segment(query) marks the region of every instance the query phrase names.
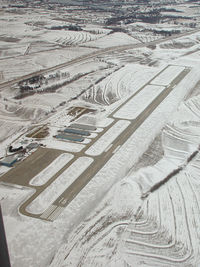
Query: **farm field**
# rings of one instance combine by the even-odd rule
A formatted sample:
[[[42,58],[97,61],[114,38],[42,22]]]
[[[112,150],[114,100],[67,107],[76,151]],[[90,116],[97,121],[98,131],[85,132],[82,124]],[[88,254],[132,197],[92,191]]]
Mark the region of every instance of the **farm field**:
[[[68,47],[70,48],[65,48],[64,51],[59,49],[53,50],[47,51],[49,52],[44,51],[39,54],[27,55],[24,56],[23,59],[19,58],[15,58],[13,63],[13,58],[7,59],[2,59],[0,62],[0,68],[5,70],[3,72],[5,82],[6,81],[11,80],[18,77],[37,71],[40,69],[51,67],[65,62],[73,59],[79,56],[95,51],[94,49],[88,48],[80,48],[78,51],[72,47],[72,48]],[[23,68],[21,66],[22,64]]]
[[[117,45],[130,44],[136,44],[140,42],[138,40],[131,37],[126,34],[122,33],[114,33],[106,36],[98,39],[99,40],[93,41],[93,40],[84,44],[83,46],[89,47],[100,48],[105,48],[109,47],[114,44],[116,43]]]
[[[114,103],[119,100],[127,98],[130,95],[135,93],[143,86],[157,73],[161,70],[159,68],[151,69],[147,67],[142,67],[136,64],[127,64],[127,65],[114,72],[99,83],[88,90],[83,94],[79,97],[82,99],[95,104],[104,105],[110,105]],[[142,72],[144,75],[143,79],[141,79]]]

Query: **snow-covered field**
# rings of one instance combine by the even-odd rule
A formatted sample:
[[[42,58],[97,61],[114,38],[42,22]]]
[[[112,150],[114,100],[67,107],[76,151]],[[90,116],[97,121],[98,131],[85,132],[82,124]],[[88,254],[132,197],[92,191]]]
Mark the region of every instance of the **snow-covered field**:
[[[111,46],[115,46],[127,44],[135,44],[139,43],[139,41],[128,35],[122,32],[121,33],[117,32],[118,33],[113,33],[99,39],[95,41],[91,41],[84,44],[83,46],[89,47],[100,48],[106,48]]]
[[[152,84],[161,85],[165,86],[171,83],[185,68],[180,66],[169,66],[166,70],[159,75],[151,82]]]
[[[49,40],[48,41],[50,42],[57,43],[61,45],[66,45],[64,46],[83,44],[83,43],[92,42],[97,39],[101,38],[105,36],[105,34],[93,34],[86,32],[80,31],[82,32],[72,31],[67,31],[63,30],[65,31],[52,31],[43,35],[42,34],[43,41]]]
[[[154,34],[147,32],[135,32],[130,30],[130,32],[131,36],[132,36],[136,39],[143,43],[150,42],[154,41],[155,40],[161,39],[162,37],[162,36],[155,34]]]
[[[22,105],[27,108],[31,106],[32,107],[36,109],[39,108],[43,109],[47,111],[49,111],[56,107],[62,102],[65,100],[62,95],[55,93],[53,94],[47,93],[45,94],[36,94],[25,98],[21,100]]]
[[[0,136],[0,142],[1,142],[7,139],[11,136],[17,132],[19,132],[23,127],[24,126],[13,122],[6,121],[2,121],[0,120],[1,129]]]
[[[115,118],[119,118],[123,119],[128,118],[132,120],[137,118],[137,116],[141,114],[154,99],[164,90],[165,90],[165,87],[161,86],[151,85],[147,85],[147,86],[135,96],[131,99],[124,105],[113,115]]]
[[[63,22],[58,20],[51,20],[53,19],[49,13],[41,14],[34,10],[32,12],[28,12],[22,15],[21,14],[3,13],[1,15],[0,22],[1,20],[0,45],[1,49],[0,58],[6,58],[16,56],[21,56],[34,53],[40,52],[44,50],[54,50],[59,47],[75,45],[80,45],[87,42],[93,41],[102,37],[109,33],[109,30],[104,29],[100,30],[101,32],[93,30],[91,33],[86,30],[80,31],[66,30],[68,29],[53,30],[52,27],[56,27],[63,26]],[[65,23],[65,26],[70,25],[69,23]]]
[[[128,264],[134,261],[138,263],[139,257],[148,257],[152,262],[150,266],[154,264],[169,264],[186,266],[190,264],[195,267],[199,259],[199,228],[191,225],[198,225],[199,221],[199,209],[198,204],[199,194],[198,190],[199,186],[199,157],[200,153],[199,146],[200,137],[199,126],[199,102],[200,98],[196,97],[188,101],[176,112],[169,129],[169,125],[164,133],[164,150],[166,151],[163,159],[154,166],[146,168],[135,174],[133,178],[140,186],[143,193],[147,191],[166,177],[174,170],[181,167],[180,171],[174,174],[169,181],[152,194],[145,200],[140,212],[144,211],[143,215],[137,220],[130,223],[123,236],[123,251],[125,255],[124,259]],[[154,225],[149,221],[145,227],[141,228],[139,226],[141,218],[146,218],[146,223],[152,214]],[[156,242],[147,236],[150,229],[156,232],[158,238]],[[173,139],[173,144],[166,135],[169,131],[174,132]],[[179,152],[179,157],[174,157],[174,151]],[[157,210],[154,206],[160,205]],[[147,209],[146,205],[148,201],[149,205]],[[184,116],[181,115],[184,109]],[[161,174],[158,176],[158,170]],[[193,158],[189,157],[194,154]],[[155,213],[152,209],[155,209]]]
[[[39,54],[26,55],[22,58],[16,58],[2,59],[0,62],[0,68],[1,70],[2,68],[5,81],[14,79],[15,78],[37,71],[41,69],[52,67],[59,64],[69,61],[75,58],[95,51],[94,49],[88,48],[83,48],[83,47],[78,49],[71,47],[67,48],[63,48],[62,50],[58,49],[56,50],[44,51]]]
[[[22,134],[24,133],[25,127],[24,127],[26,124],[22,122],[23,123],[15,123],[14,121],[10,121],[0,120],[1,129],[0,134],[0,146],[1,144],[0,157],[1,157],[5,156],[7,152],[7,148],[13,140]]]
[[[80,97],[88,102],[104,105],[110,105],[118,100],[122,99],[131,95],[135,93],[158,73],[159,73],[160,69],[158,68],[153,69],[148,67],[135,64],[127,64],[126,66],[115,72],[110,75],[98,84],[89,89]]]

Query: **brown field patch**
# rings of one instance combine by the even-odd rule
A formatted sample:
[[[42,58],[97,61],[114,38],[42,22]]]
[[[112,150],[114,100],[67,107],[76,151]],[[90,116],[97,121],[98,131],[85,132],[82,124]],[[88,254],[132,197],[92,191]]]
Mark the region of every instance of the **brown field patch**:
[[[34,138],[39,139],[47,137],[49,133],[49,128],[47,127],[41,126],[43,127],[41,127],[34,129],[35,130],[31,132],[26,135],[26,137],[30,138]]]
[[[87,108],[85,107],[73,107],[69,110],[68,115],[69,115],[73,117],[75,117],[70,121],[73,121],[79,118],[79,117],[88,113],[92,113],[96,111],[97,110]]]

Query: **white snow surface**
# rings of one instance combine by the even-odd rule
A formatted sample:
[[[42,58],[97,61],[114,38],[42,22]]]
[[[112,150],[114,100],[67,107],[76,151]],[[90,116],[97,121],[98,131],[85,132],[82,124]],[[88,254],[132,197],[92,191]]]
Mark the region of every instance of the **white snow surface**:
[[[137,116],[141,114],[143,110],[145,110],[150,103],[164,90],[165,90],[165,87],[162,86],[148,85],[146,87],[135,96],[133,97],[124,105],[113,115],[115,118],[119,118],[123,119],[128,118],[132,120],[136,118],[137,118]]]
[[[161,85],[165,86],[171,83],[176,77],[177,76],[184,70],[184,67],[178,66],[170,66],[159,75],[151,82],[152,84]]]
[[[139,41],[128,35],[122,32],[117,32],[115,33],[109,34],[95,41],[91,41],[84,44],[83,46],[99,48],[106,48],[111,46],[120,45],[135,44],[139,43]]]
[[[88,101],[92,103],[103,105],[109,105],[113,104],[117,100],[125,99],[131,95],[135,94],[141,87],[146,85],[153,77],[161,71],[161,68],[150,68],[146,66],[142,66],[138,64],[126,64],[125,66],[114,72],[99,83],[95,85],[89,90],[88,89],[82,97],[88,102]]]
[[[94,49],[82,47],[77,50],[78,49],[72,48],[65,48],[61,50],[59,49],[51,51],[45,51],[38,54],[27,55],[22,58],[17,58],[2,59],[0,62],[0,69],[4,70],[3,73],[5,80],[5,81],[14,79],[15,78],[20,77],[38,70],[41,69],[52,67],[56,65],[64,63],[80,56],[94,52]]]

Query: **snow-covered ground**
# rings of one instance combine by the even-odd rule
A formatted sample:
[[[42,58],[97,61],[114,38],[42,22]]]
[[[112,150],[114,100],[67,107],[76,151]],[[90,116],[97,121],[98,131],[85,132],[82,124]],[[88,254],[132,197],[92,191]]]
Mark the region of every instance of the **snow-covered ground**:
[[[83,46],[89,47],[100,48],[106,48],[112,46],[122,45],[127,44],[135,44],[139,43],[139,41],[130,36],[126,34],[121,32],[122,33],[116,32],[118,33],[113,33],[99,39],[95,41],[91,41],[84,44]]]
[[[52,67],[56,65],[61,64],[83,55],[88,54],[95,51],[94,49],[88,48],[83,48],[83,47],[78,49],[71,47],[68,48],[63,48],[62,50],[58,49],[56,50],[44,51],[39,54],[26,55],[22,58],[16,58],[2,59],[0,62],[0,68],[1,70],[2,68],[5,81],[14,79],[15,78],[37,71],[41,69]]]
[[[123,99],[135,93],[160,71],[159,67],[154,69],[136,64],[128,64],[113,73],[107,77],[102,81],[85,92],[81,97],[88,102],[102,105],[110,105],[118,100]]]
[[[28,54],[36,53],[45,50],[55,49],[63,46],[78,45],[98,39],[104,36],[109,33],[109,30],[103,29],[99,32],[94,30],[91,33],[86,30],[80,31],[70,31],[66,29],[54,30],[53,31],[52,27],[56,27],[63,26],[63,22],[58,20],[53,20],[50,13],[39,13],[33,9],[31,13],[27,11],[24,15],[18,14],[2,13],[0,18],[1,24],[1,28],[0,47],[2,48],[2,52],[0,54],[0,58],[6,58],[14,56],[22,56]],[[65,26],[70,25],[70,23],[65,23]]]
[[[99,127],[97,130],[101,131],[103,130],[102,127],[108,127],[113,121],[113,119],[109,118],[97,118],[97,116],[96,116],[86,115],[88,116],[83,116],[78,119],[77,122],[82,124],[86,124]]]
[[[48,40],[50,42],[57,43],[63,45],[76,45],[94,41],[95,40],[101,38],[105,36],[105,34],[93,34],[86,32],[80,31],[82,32],[72,31],[66,31],[60,30],[62,31],[52,31],[43,35],[42,36],[44,41]]]
[[[161,85],[165,86],[171,83],[184,69],[184,67],[178,66],[169,66],[166,70],[156,77],[151,83],[157,85]]]
[[[123,119],[128,118],[132,120],[134,119],[145,110],[150,103],[164,90],[165,90],[165,87],[161,86],[152,85],[148,85],[134,97],[130,100],[124,105],[113,115],[115,118],[119,118]]]

